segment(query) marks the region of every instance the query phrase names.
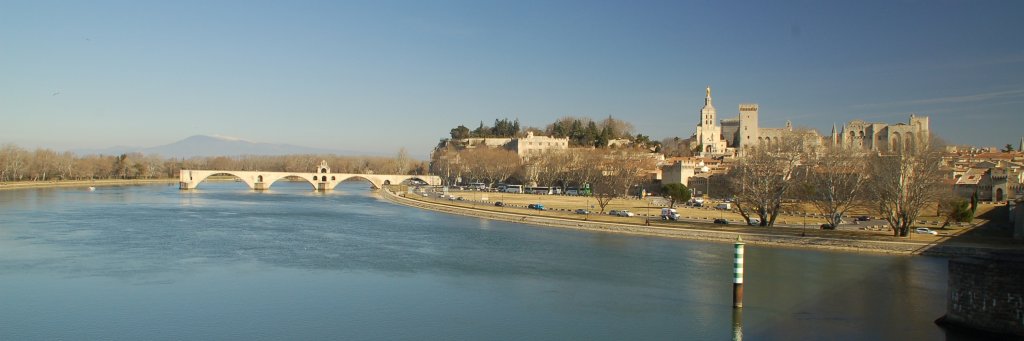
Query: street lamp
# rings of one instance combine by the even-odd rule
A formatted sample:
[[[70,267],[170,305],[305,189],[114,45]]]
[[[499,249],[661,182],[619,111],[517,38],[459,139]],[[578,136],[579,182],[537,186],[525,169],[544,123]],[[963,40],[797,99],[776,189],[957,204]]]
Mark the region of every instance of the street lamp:
[[[650,224],[650,209],[653,204],[653,200],[648,200],[647,203],[649,205],[646,205],[645,222],[648,227]]]
[[[706,186],[705,199],[710,199],[710,174],[706,179]]]
[[[805,232],[806,230],[806,218],[807,214],[806,212],[802,212],[803,222],[802,232],[802,236],[806,236]]]

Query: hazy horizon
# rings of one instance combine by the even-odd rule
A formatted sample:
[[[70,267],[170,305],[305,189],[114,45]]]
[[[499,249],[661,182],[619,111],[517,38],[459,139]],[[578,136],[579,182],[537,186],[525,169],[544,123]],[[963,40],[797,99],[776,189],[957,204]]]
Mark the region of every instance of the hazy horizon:
[[[782,127],[787,120],[829,135],[831,127],[856,119],[892,123],[906,122],[911,113],[929,116],[932,132],[954,144],[998,147],[1021,140],[1020,105],[1024,100],[1024,47],[1019,40],[1024,24],[1015,17],[1024,7],[1021,2],[783,2],[616,2],[562,1],[490,3],[449,1],[433,2],[254,4],[247,2],[182,2],[168,3],[31,1],[0,3],[0,44],[5,45],[0,82],[0,142],[59,150],[118,146],[158,146],[196,135],[227,136],[258,142],[392,154],[405,147],[412,156],[423,157],[456,125],[490,124],[500,118],[520,119],[521,125],[542,127],[562,116],[615,117],[635,124],[637,132],[659,139],[692,135],[707,85],[711,85],[719,118],[735,117],[739,103],[759,103],[762,127]]]

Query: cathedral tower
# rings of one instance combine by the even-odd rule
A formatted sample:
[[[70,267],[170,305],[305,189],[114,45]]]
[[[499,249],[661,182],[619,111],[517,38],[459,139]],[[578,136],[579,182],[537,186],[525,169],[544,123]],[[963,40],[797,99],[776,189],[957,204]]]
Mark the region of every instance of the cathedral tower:
[[[716,110],[713,105],[710,86],[707,86],[706,93],[705,104],[701,110],[700,121],[697,127],[697,141],[699,142],[701,155],[708,156],[716,154],[720,154],[725,152],[725,141],[722,140],[721,133],[721,127],[716,124]]]

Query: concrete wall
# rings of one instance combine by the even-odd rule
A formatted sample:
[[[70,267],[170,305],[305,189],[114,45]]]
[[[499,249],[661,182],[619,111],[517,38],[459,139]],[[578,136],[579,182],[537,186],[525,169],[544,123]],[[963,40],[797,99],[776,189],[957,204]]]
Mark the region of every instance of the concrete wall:
[[[1024,337],[1024,282],[1024,256],[1016,255],[995,254],[986,256],[954,259],[949,261],[949,279],[947,305],[947,315],[941,319],[941,323],[994,333]]]

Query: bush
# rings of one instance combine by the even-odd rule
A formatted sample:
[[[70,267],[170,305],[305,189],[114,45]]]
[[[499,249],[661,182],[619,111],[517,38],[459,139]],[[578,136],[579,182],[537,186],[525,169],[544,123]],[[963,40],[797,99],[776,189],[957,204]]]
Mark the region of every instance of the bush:
[[[955,221],[960,222],[969,222],[973,220],[975,211],[971,209],[970,202],[963,200],[958,202],[953,213],[953,217]]]

